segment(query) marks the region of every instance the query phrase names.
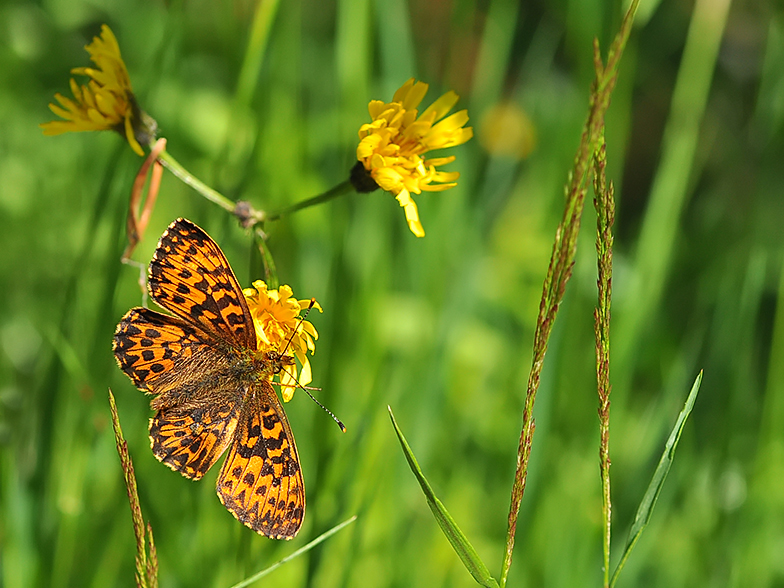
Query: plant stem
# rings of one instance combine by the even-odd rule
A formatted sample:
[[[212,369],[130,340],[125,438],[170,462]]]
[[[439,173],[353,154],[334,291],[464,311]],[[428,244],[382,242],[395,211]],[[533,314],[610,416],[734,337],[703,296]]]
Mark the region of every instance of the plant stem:
[[[210,187],[194,176],[183,167],[183,166],[165,150],[158,156],[158,161],[172,173],[185,183],[193,188],[207,199],[233,214],[235,211],[236,204],[231,200]]]
[[[277,211],[270,214],[266,213],[262,210],[256,210],[247,202],[236,203],[205,184],[189,172],[174,158],[165,150],[158,156],[158,161],[182,181],[193,188],[210,201],[218,205],[227,211],[239,217],[246,228],[267,221],[278,220],[282,217],[302,209],[322,203],[353,191],[354,187],[349,180],[344,181],[326,192]]]
[[[269,249],[266,245],[266,236],[260,228],[256,227],[255,233],[257,245],[263,262],[265,275],[264,280],[267,285],[270,289],[279,289],[279,279],[277,274],[276,265]]]
[[[350,180],[346,180],[326,192],[308,199],[304,200],[275,212],[265,215],[265,220],[277,220],[284,216],[299,210],[325,202],[355,190]]]

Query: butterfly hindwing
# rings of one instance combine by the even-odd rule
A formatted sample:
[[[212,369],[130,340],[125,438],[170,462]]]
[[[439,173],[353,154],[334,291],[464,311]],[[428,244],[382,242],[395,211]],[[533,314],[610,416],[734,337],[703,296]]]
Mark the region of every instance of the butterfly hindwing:
[[[152,450],[157,459],[174,470],[191,479],[200,479],[225,451],[232,441],[238,420],[238,399],[229,394],[213,394],[208,400],[195,403],[188,403],[170,408],[162,409],[151,419],[149,431]]]
[[[217,482],[218,496],[226,507],[237,519],[257,532],[273,538],[289,539],[295,536],[301,526],[304,515],[305,501],[304,484],[294,439],[282,406],[269,381],[261,381],[259,386],[249,391],[235,434],[235,441],[224,464]]]
[[[231,344],[250,349],[256,349],[256,337],[252,318],[240,286],[228,262],[218,245],[199,227],[186,219],[178,219],[171,224],[160,239],[149,268],[149,286],[152,298],[159,304],[193,325]]]

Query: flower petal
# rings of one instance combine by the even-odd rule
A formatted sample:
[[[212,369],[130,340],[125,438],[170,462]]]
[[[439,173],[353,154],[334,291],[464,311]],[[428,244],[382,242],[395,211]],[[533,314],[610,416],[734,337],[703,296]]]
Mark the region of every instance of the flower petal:
[[[402,106],[406,111],[416,109],[428,91],[429,85],[421,81],[415,83],[411,89],[406,94],[402,101]]]
[[[424,237],[425,233],[420,221],[418,213],[418,209],[415,203],[407,190],[404,190],[396,197],[399,202],[401,207],[403,207],[409,228],[414,235],[418,237]]]
[[[310,322],[300,318],[300,312],[311,306],[311,299],[299,301],[294,298],[291,287],[283,284],[278,290],[270,290],[262,280],[253,281],[253,287],[243,291],[254,322],[257,335],[258,353],[263,354],[274,351],[294,356],[302,367],[298,374],[297,364],[284,365],[282,370],[278,375],[278,382],[281,386],[281,394],[286,401],[292,397],[297,386],[309,383],[312,379],[310,363],[306,355],[307,351],[314,352],[318,333]],[[312,306],[321,308],[314,300]]]
[[[411,77],[397,90],[393,96],[392,102],[397,102],[402,103],[405,98],[410,90],[413,86],[415,82],[415,78]]]
[[[57,134],[68,131],[111,130],[120,132],[126,139],[133,150],[142,157],[144,153],[137,137],[154,138],[157,124],[143,112],[141,117],[132,92],[127,69],[122,59],[117,39],[107,25],[103,25],[100,36],[94,37],[91,43],[85,47],[96,67],[78,67],[71,70],[73,74],[86,76],[90,79],[86,85],[79,85],[72,77],[69,82],[74,99],[70,100],[56,93],[55,98],[65,109],[50,105],[52,112],[68,121],[65,125],[48,123],[41,125],[45,134]]]
[[[452,109],[459,99],[459,96],[453,91],[449,91],[438,99],[425,110],[419,118],[428,118],[433,115],[433,120],[439,120],[442,118]]]
[[[125,128],[126,138],[129,144],[134,151],[136,153],[140,156],[144,157],[144,152],[142,148],[138,142],[135,137],[130,115],[125,118]]]

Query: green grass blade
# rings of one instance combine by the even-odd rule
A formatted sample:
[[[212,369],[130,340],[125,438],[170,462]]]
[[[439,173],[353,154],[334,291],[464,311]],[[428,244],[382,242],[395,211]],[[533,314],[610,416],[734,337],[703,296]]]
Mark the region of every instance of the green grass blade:
[[[259,572],[232,586],[231,588],[243,588],[251,584],[291,560],[301,555],[310,550],[325,540],[338,532],[348,525],[352,523],[357,519],[356,514],[352,517],[330,529],[312,541],[288,556],[280,560],[268,568]]]
[[[412,451],[396,422],[391,407],[388,407],[392,424],[400,442],[405,456],[426,497],[429,506],[442,530],[456,552],[468,570],[478,583],[489,588],[498,588],[498,583],[490,574],[488,569],[474,548],[448,512],[444,505],[436,496],[432,488],[422,472]]]
[[[635,364],[635,357],[638,351],[637,342],[644,340],[643,335],[651,323],[660,304],[671,274],[682,219],[700,173],[700,163],[696,156],[703,127],[702,123],[708,106],[713,75],[716,70],[723,36],[731,1],[700,0],[695,2],[662,142],[661,156],[653,182],[639,238],[634,266],[635,277],[632,283],[629,300],[635,300],[635,309],[616,323],[615,341],[617,346],[616,365],[627,371],[620,380],[626,381],[629,377],[628,372]],[[624,395],[616,395],[615,406],[619,407]],[[624,384],[615,387],[620,391],[628,389]]]
[[[632,525],[626,547],[619,563],[613,574],[610,586],[614,586],[620,573],[637,541],[648,524],[652,515],[653,510],[673,461],[676,448],[687,419],[693,408],[701,383],[703,375],[702,370],[697,377],[666,443],[664,451],[650,483],[639,506]]]
[[[258,2],[254,16],[250,36],[240,71],[236,93],[236,100],[239,105],[246,106],[252,101],[253,94],[257,86],[260,73],[270,34],[271,28],[276,16],[280,0],[271,0],[264,2]]]

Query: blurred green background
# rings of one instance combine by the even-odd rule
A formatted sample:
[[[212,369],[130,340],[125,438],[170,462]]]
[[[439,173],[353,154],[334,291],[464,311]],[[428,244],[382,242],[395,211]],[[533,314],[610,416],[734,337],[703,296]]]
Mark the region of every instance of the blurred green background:
[[[109,417],[107,387],[113,388],[135,466],[142,507],[155,532],[162,586],[228,586],[271,564],[354,513],[356,523],[263,581],[278,586],[470,586],[474,584],[437,526],[403,457],[386,413],[390,404],[433,486],[496,577],[500,569],[535,319],[567,177],[587,112],[594,36],[606,49],[620,22],[620,2],[489,0],[288,1],[277,6],[261,2],[270,26],[254,25],[256,1],[2,0],[0,11],[0,581],[5,587],[134,586],[134,537]],[[611,439],[615,561],[670,428],[699,369],[706,377],[654,516],[617,586],[784,586],[784,332],[782,255],[784,210],[784,11],[772,2],[643,1],[627,48],[607,121],[608,170],[617,194],[613,322]],[[355,159],[356,137],[371,98],[386,100],[411,75],[432,84],[423,107],[451,88],[462,96],[457,108],[468,108],[476,138],[455,150],[458,188],[416,198],[427,236],[418,240],[407,230],[402,211],[389,194],[350,195],[267,226],[280,278],[301,298],[316,297],[325,313],[310,316],[320,335],[312,367],[319,398],[348,425],[345,435],[302,393],[286,405],[303,463],[308,502],[304,528],[293,542],[271,542],[240,525],[219,503],[214,488],[217,466],[201,483],[190,482],[153,459],[147,437],[148,401],[116,367],[110,347],[114,326],[127,309],[142,302],[136,269],[120,264],[129,191],[141,161],[114,132],[44,137],[37,125],[53,118],[47,107],[55,92],[68,93],[69,70],[89,63],[84,48],[105,22],[115,31],[142,107],[155,118],[173,156],[204,181],[231,197],[271,210],[317,194],[344,180]],[[531,469],[521,511],[509,586],[600,586],[601,514],[592,312],[596,301],[595,214],[587,201],[574,272],[550,344],[537,403]],[[197,221],[220,243],[244,286],[262,276],[257,249],[232,218],[167,173],[149,228],[134,257],[146,265],[163,230],[178,215]]]

